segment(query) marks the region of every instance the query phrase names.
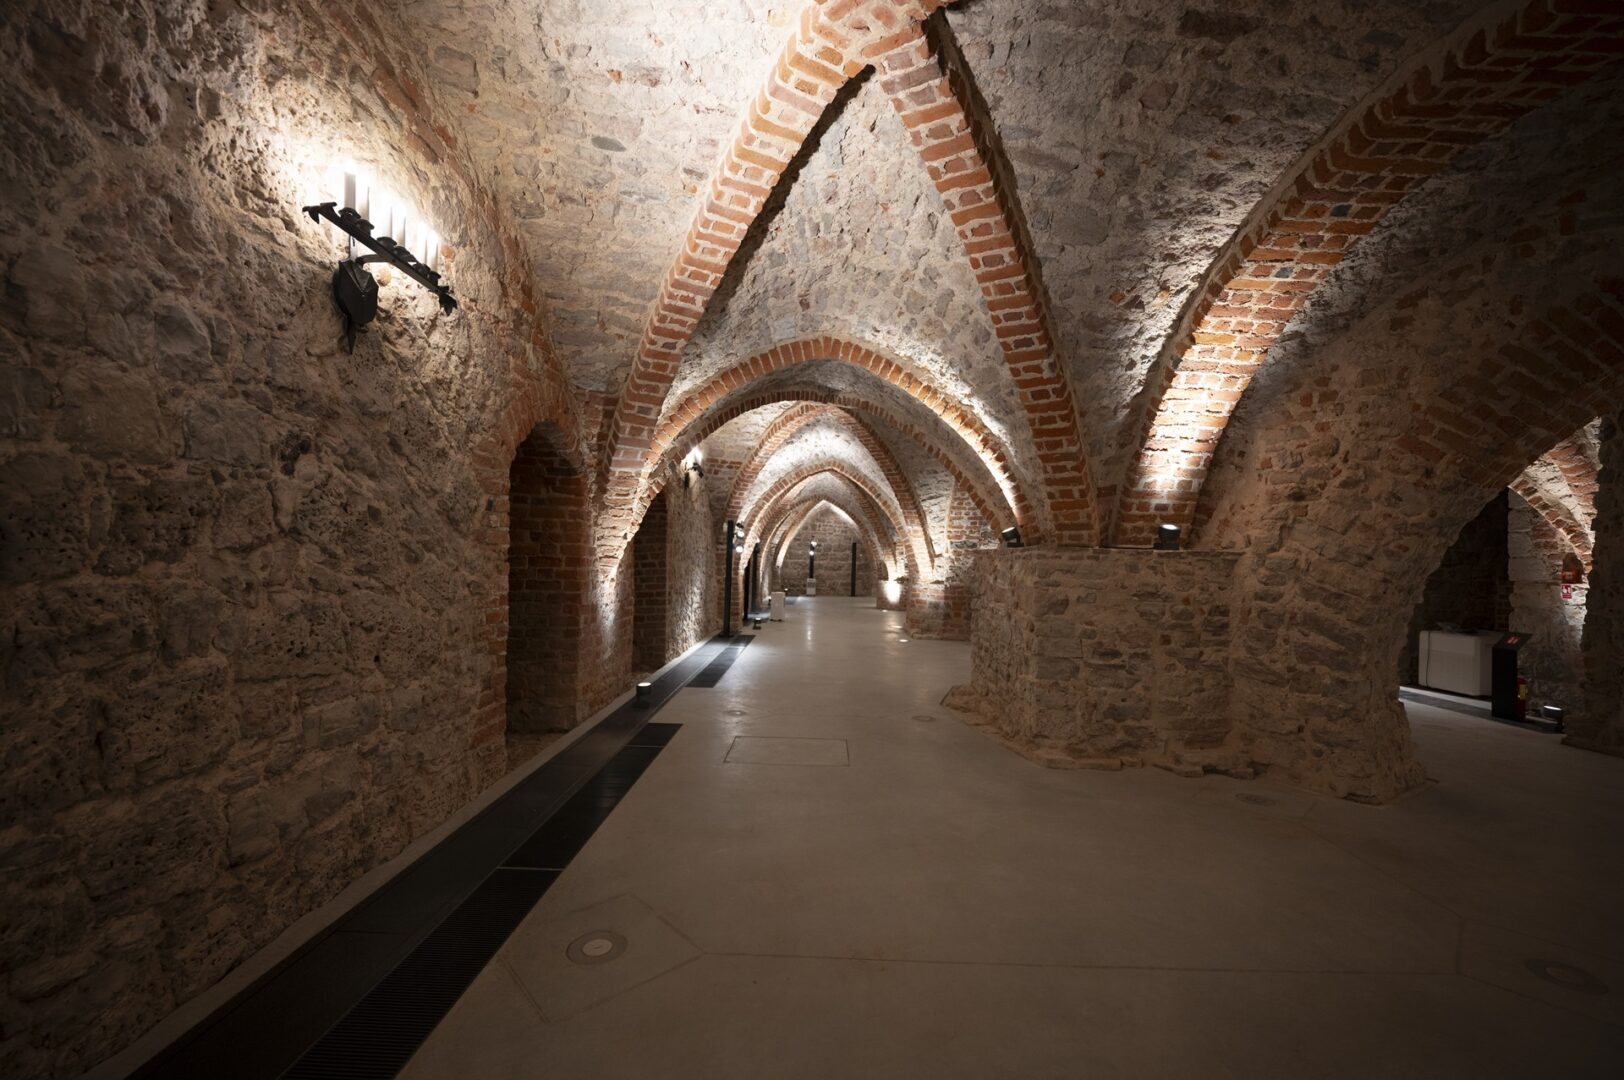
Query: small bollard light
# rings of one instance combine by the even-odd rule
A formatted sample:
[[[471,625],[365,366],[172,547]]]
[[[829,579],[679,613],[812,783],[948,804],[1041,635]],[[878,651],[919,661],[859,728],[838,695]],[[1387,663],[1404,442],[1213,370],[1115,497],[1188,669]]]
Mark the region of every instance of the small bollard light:
[[[760,630],[762,627],[762,622],[760,618],[755,618],[753,621],[753,630]]]
[[[1553,705],[1543,705],[1540,710],[1544,719],[1554,724],[1556,733],[1565,733],[1564,711],[1561,707]]]
[[[641,708],[649,708],[652,704],[652,683],[645,681],[636,684],[635,697],[635,704]]]
[[[1157,530],[1156,538],[1152,547],[1156,550],[1180,550],[1180,527],[1172,524],[1159,524]]]
[[[1001,536],[1007,548],[1021,548],[1023,544],[1018,528],[1013,526],[1002,531]]]

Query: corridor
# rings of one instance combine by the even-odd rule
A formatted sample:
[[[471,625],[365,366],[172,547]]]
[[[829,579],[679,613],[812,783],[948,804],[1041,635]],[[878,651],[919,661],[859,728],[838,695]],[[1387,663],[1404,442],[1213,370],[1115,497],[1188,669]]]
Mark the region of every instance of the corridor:
[[[1617,836],[1624,823],[1623,761],[1565,750],[1555,739],[1424,706],[1407,706],[1431,783],[1410,797],[1379,808],[1216,775],[1185,780],[1159,770],[1065,771],[1034,766],[937,703],[970,669],[966,642],[907,640],[901,613],[876,610],[870,600],[824,597],[791,604],[788,622],[766,624],[714,689],[684,688],[653,719],[682,727],[416,1055],[404,1075],[416,1080],[531,1077],[743,1077],[1610,1076],[1624,1052],[1624,932],[1615,915],[1624,872]]]

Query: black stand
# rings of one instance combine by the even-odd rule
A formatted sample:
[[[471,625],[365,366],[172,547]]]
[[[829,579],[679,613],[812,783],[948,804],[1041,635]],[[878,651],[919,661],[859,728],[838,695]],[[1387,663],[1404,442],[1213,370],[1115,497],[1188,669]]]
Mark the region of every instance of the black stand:
[[[1529,639],[1532,634],[1517,632],[1508,632],[1497,641],[1492,650],[1491,681],[1491,715],[1499,719],[1521,721],[1526,719],[1518,691],[1518,651]]]

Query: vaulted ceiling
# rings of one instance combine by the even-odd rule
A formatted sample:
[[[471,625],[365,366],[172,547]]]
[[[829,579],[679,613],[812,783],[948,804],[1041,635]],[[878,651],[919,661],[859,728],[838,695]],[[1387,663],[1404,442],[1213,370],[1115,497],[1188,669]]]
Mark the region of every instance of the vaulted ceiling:
[[[1142,437],[1168,421],[1161,379],[1172,378],[1170,344],[1226,250],[1328,134],[1413,70],[1474,60],[1452,37],[1475,24],[1519,30],[1526,5],[1445,0],[1335,0],[1309,5],[1035,0],[765,0],[490,0],[484,3],[394,0],[401,22],[422,46],[439,94],[460,113],[467,146],[519,232],[545,301],[554,351],[574,383],[618,400],[611,450],[628,492],[643,491],[663,460],[710,439],[718,456],[738,458],[795,401],[869,401],[863,422],[918,490],[910,499],[941,521],[954,482],[973,487],[986,513],[1077,542],[1108,541],[1112,495],[1146,484]],[[1381,225],[1359,261],[1341,269],[1305,326],[1325,328],[1357,306],[1361,281],[1475,234],[1467,207],[1506,151],[1493,141],[1464,155]],[[947,140],[965,125],[974,137],[968,168],[985,168],[1013,253],[1000,262],[975,240],[982,207],[964,197]],[[1581,127],[1602,144],[1619,95],[1592,87],[1564,98],[1555,143],[1585,145],[1562,132]],[[788,342],[824,342],[789,362],[758,363]],[[993,278],[1018,270],[1017,319]],[[827,420],[776,448],[804,455]],[[837,341],[875,360],[826,356]],[[874,463],[849,447],[833,450],[863,469]],[[1021,368],[1057,368],[1038,386]],[[1065,420],[1058,429],[1040,414],[1053,402]]]

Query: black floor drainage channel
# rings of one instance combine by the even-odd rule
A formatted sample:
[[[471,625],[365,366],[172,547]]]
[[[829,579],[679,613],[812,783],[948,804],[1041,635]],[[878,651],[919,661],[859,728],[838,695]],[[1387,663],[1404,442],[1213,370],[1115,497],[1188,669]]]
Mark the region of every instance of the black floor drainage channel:
[[[698,688],[715,688],[745,647],[755,638],[741,635],[732,639],[731,643],[725,648],[698,674],[687,684],[691,687]]]
[[[284,1074],[285,1080],[382,1080],[396,1075],[664,747],[680,725],[655,723],[647,724],[443,922]]]
[[[627,702],[402,871],[326,931],[311,940],[132,1073],[132,1080],[271,1080],[283,1076],[371,1077],[393,1075],[406,1060],[389,1047],[409,1043],[413,1049],[557,876],[567,843],[555,843],[545,867],[509,859],[537,847],[551,829],[570,830],[571,856],[585,843],[581,822],[600,823],[679,725],[648,722],[652,713],[734,642],[718,637],[656,679],[646,707]],[[302,1065],[320,1041],[336,1053],[341,1040],[351,1047],[340,1065]]]

